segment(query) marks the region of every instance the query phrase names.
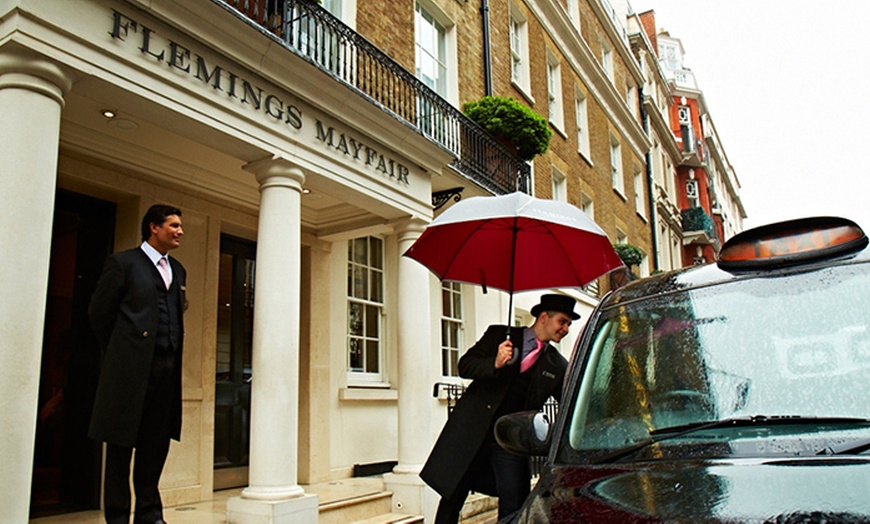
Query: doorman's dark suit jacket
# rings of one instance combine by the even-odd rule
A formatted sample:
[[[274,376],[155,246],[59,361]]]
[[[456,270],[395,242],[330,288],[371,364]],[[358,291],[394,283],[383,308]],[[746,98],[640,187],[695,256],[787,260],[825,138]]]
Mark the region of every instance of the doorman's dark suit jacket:
[[[505,414],[506,406],[502,406],[512,382],[520,379],[519,363],[498,369],[494,367],[498,347],[505,339],[508,327],[501,324],[489,327],[480,340],[468,350],[458,363],[460,377],[474,379],[467,390],[461,396],[442,431],[421,473],[420,477],[444,498],[450,498],[493,427],[497,417]],[[543,347],[535,364],[527,372],[529,384],[522,406],[512,405],[517,410],[540,410],[550,395],[560,401],[567,361],[554,346],[548,344]],[[523,328],[510,328],[510,338],[516,348],[522,348]],[[475,490],[489,494],[489,480],[482,480]]]
[[[172,405],[167,415],[171,420],[171,438],[179,441],[181,424],[181,361],[186,280],[186,272],[183,266],[172,257],[168,257],[172,269],[173,281],[168,292],[157,268],[141,248],[137,247],[108,257],[89,306],[89,318],[103,352],[103,362],[89,432],[90,437],[113,444],[135,447],[154,353],[158,336],[161,293],[171,301],[180,331],[174,341],[177,354]]]

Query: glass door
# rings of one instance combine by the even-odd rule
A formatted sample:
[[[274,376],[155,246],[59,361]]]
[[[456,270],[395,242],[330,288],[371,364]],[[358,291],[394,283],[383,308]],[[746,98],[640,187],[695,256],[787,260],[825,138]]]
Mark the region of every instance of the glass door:
[[[247,485],[247,474],[250,426],[250,398],[252,371],[252,345],[254,302],[254,284],[256,243],[227,235],[222,235],[221,242],[217,328],[214,457],[214,490]]]

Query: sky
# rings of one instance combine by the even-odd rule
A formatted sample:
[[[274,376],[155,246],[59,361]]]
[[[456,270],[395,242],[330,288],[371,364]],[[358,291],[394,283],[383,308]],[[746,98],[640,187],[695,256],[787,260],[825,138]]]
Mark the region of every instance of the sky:
[[[870,157],[867,153],[870,132],[870,0],[628,0],[636,13],[654,9],[657,27],[683,42],[685,67],[692,70],[706,102],[723,147],[739,181],[741,198],[748,216],[743,223],[745,228],[805,216],[832,215],[850,218],[870,232]]]

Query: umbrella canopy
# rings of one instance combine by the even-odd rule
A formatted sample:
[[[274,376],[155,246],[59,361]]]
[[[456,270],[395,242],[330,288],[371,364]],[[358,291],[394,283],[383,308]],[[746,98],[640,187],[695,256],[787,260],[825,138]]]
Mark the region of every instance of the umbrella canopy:
[[[577,207],[564,202],[540,199],[517,192],[502,196],[469,198],[454,205],[434,220],[405,254],[426,266],[441,279],[477,284],[510,292],[563,287],[581,287],[612,270],[624,265],[603,230]]]

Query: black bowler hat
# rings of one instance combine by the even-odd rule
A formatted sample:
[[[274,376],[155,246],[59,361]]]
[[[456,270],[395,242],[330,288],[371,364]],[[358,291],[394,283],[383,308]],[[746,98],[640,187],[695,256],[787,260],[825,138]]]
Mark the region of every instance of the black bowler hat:
[[[570,316],[572,320],[580,319],[580,315],[574,312],[573,308],[576,303],[575,299],[569,296],[558,294],[546,294],[541,297],[540,303],[530,309],[532,317],[538,317],[541,312],[548,311],[555,311],[564,313]]]

